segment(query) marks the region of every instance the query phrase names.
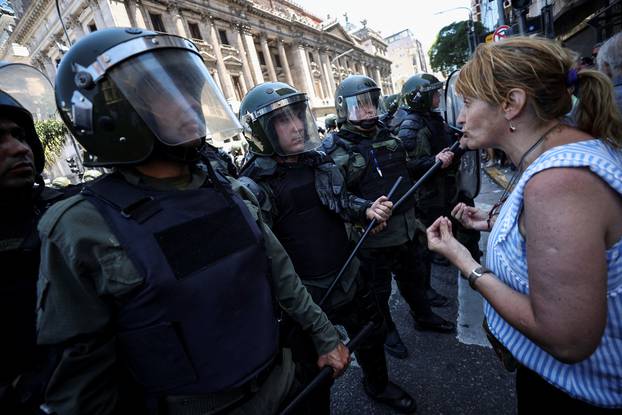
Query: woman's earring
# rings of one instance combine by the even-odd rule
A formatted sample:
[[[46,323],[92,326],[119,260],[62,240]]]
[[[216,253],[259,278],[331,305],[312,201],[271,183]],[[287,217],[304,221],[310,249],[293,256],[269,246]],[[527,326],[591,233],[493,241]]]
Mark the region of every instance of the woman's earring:
[[[516,131],[516,127],[513,125],[511,120],[509,120],[509,129],[511,133],[514,133]]]

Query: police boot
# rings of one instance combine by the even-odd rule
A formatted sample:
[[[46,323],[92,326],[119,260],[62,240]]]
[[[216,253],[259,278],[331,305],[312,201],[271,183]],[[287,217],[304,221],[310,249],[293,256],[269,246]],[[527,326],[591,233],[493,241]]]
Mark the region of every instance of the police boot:
[[[411,310],[415,323],[414,326],[416,330],[421,331],[433,331],[441,333],[452,333],[455,329],[455,324],[451,322],[444,319],[436,314],[432,312],[420,315],[414,315]]]
[[[384,344],[385,351],[390,355],[396,358],[401,359],[405,359],[408,355],[408,349],[404,344],[399,334],[395,328],[387,333]]]
[[[417,406],[413,397],[397,385],[390,381],[388,383],[384,390],[378,391],[364,379],[363,383],[364,389],[367,395],[375,401],[382,403],[390,407],[400,413],[406,413],[411,414],[416,412]]]

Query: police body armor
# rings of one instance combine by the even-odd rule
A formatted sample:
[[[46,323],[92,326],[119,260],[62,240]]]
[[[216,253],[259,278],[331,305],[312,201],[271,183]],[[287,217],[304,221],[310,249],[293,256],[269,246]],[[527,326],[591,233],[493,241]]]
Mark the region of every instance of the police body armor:
[[[278,215],[273,227],[273,231],[283,245],[291,259],[297,272],[303,280],[309,280],[325,277],[336,273],[345,261],[348,255],[349,242],[343,221],[337,213],[333,212],[323,205],[316,189],[315,171],[313,167],[305,165],[297,165],[293,167],[280,166],[275,176],[267,180],[276,200]],[[316,249],[309,249],[309,241],[314,241]]]
[[[394,126],[396,130],[401,132],[400,137],[404,140],[406,148],[410,151],[417,152],[419,133],[422,129],[426,128],[430,131],[429,142],[431,155],[427,156],[430,161],[426,169],[432,167],[435,155],[452,145],[452,141],[442,117],[438,114],[431,112],[425,113],[400,109],[403,114],[399,125]],[[426,225],[431,224],[430,219],[446,213],[438,209],[455,204],[457,195],[456,175],[457,163],[450,167],[439,172],[427,182],[422,184],[416,193],[415,200]]]
[[[14,214],[3,211],[3,215],[11,215],[10,223],[1,230],[0,243],[13,239],[23,239],[15,249],[0,249],[0,261],[3,271],[3,277],[0,286],[0,313],[3,317],[3,330],[8,334],[0,346],[0,409],[6,407],[2,405],[28,405],[41,403],[42,395],[55,361],[49,349],[36,345],[36,287],[38,276],[40,257],[40,242],[37,230],[38,221],[52,204],[66,197],[63,193],[44,187],[29,211],[27,206],[17,206]],[[21,380],[15,385],[10,386],[19,375]]]
[[[408,169],[408,155],[403,143],[400,139],[391,135],[387,129],[381,128],[375,140],[367,139],[361,140],[361,136],[342,130],[334,134],[335,144],[344,147],[349,153],[358,152],[364,157],[366,164],[365,169],[354,191],[357,196],[369,200],[375,200],[380,196],[388,194],[398,177],[403,177],[392,198],[394,200],[399,200],[414,184]],[[404,213],[415,206],[414,198],[407,198],[392,214]]]
[[[131,185],[118,174],[111,174],[88,184],[83,192],[84,196],[96,206],[144,279],[144,284],[118,306],[117,319],[119,352],[135,379],[146,390],[148,407],[155,396],[196,395],[225,391],[246,384],[270,365],[277,350],[277,322],[269,278],[269,266],[260,230],[240,198],[234,195],[223,177],[217,190],[208,183],[199,189],[161,192]]]

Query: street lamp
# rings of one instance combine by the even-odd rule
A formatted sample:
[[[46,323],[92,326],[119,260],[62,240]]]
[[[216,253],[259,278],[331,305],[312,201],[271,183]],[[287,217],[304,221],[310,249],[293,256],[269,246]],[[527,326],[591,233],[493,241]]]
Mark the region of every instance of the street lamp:
[[[469,14],[469,19],[467,22],[468,30],[468,34],[467,38],[469,46],[469,52],[472,54],[474,51],[476,46],[475,35],[475,31],[473,19],[472,15],[472,11],[469,7],[458,6],[460,7],[455,7],[434,13],[436,15],[443,14],[454,10],[463,9],[467,10]]]

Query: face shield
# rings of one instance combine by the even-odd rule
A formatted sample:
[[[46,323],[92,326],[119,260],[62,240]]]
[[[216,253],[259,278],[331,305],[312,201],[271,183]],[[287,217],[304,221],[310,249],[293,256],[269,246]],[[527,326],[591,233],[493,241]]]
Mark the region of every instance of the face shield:
[[[183,49],[162,49],[138,55],[124,61],[110,69],[109,78],[141,118],[149,127],[159,141],[169,146],[176,146],[210,137],[213,143],[222,144],[226,138],[230,138],[241,131],[241,126],[198,55]]]
[[[431,112],[444,113],[446,108],[444,93],[442,88],[435,90],[431,92],[432,95]]]
[[[368,121],[375,121],[386,112],[380,98],[380,91],[376,90],[377,91],[370,91],[357,95],[344,98],[347,110],[347,118],[350,122],[357,123]]]
[[[461,127],[457,121],[461,110],[464,105],[463,98],[456,92],[456,85],[459,73],[459,69],[450,75],[446,83],[446,94],[445,92],[446,100],[446,113],[445,118],[448,125],[456,129],[461,129]]]
[[[21,105],[32,114],[34,121],[42,121],[57,118],[57,112],[53,87],[47,78],[38,70],[28,65],[20,64],[9,64],[0,68],[0,90],[8,94]]]
[[[321,141],[314,118],[307,104],[306,97],[298,95],[272,104],[269,108],[277,108],[258,117],[256,121],[265,135],[272,145],[277,154],[284,156],[299,154],[316,149],[320,146]],[[262,112],[261,109],[257,112]]]

